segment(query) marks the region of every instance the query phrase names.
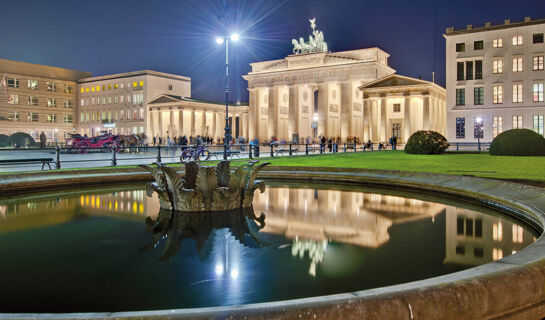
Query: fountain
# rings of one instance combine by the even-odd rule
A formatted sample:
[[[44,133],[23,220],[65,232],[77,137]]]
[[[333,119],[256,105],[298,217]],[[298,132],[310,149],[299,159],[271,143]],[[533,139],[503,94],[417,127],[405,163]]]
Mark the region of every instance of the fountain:
[[[155,182],[148,183],[146,187],[146,194],[151,197],[154,191],[158,193],[161,209],[186,212],[223,211],[251,207],[255,190],[259,189],[262,193],[265,189],[264,181],[255,180],[259,171],[270,163],[266,162],[257,165],[258,161],[254,161],[238,166],[233,173],[230,169],[230,161],[223,160],[216,167],[198,165],[194,160],[185,164],[185,173],[182,178],[175,169],[157,162],[157,168],[146,165],[139,166],[150,171],[155,178]]]

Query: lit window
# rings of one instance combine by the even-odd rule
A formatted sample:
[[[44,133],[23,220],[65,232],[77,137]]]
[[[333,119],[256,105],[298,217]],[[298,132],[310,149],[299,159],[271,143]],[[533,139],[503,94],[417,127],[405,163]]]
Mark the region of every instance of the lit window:
[[[91,87],[91,92],[95,92],[95,87]]]
[[[102,85],[102,90],[105,91],[106,89],[106,85]]]
[[[534,118],[533,128],[535,132],[541,135],[545,134],[544,133],[544,116],[542,115],[534,115],[533,120]]]
[[[122,95],[118,98],[120,99],[120,103],[124,103],[124,95]]]
[[[100,86],[96,86],[96,90],[97,92],[100,91]]]
[[[522,57],[517,57],[513,58],[513,72],[522,72],[523,70]]]
[[[480,118],[480,120],[479,121],[479,117],[475,117],[474,120],[474,139],[482,139],[483,137],[484,131],[483,126],[484,128],[484,119]]]
[[[54,98],[48,98],[47,101],[47,106],[50,107],[56,107],[56,99]]]
[[[118,83],[114,84],[114,89],[118,89],[118,84],[116,84]]]
[[[513,84],[513,103],[521,103],[522,101],[522,84]]]
[[[144,109],[142,108],[140,108],[139,113],[139,120],[144,120]]]
[[[498,38],[493,40],[493,47],[496,48],[501,48],[503,46],[503,42],[502,38]]]
[[[47,117],[47,122],[57,122],[56,114],[48,114]]]
[[[533,70],[535,71],[540,70],[544,70],[544,56],[534,56],[533,59]]]
[[[14,94],[10,94],[10,96],[8,98],[8,104],[19,104],[19,99],[18,95]]]
[[[11,121],[19,121],[19,112],[13,111],[15,112],[8,112],[8,120]]]
[[[29,112],[27,117],[27,121],[30,122],[37,122],[39,121],[39,117],[38,113],[34,112]]]
[[[503,258],[503,250],[498,248],[493,248],[492,257],[494,261],[498,260]]]
[[[108,86],[108,90],[111,90],[112,89],[112,85],[110,83]]]
[[[118,96],[114,96],[114,104],[117,104],[118,102]]]
[[[502,223],[500,222],[498,223],[494,223],[493,226],[493,240],[496,241],[502,241],[503,239],[503,230]]]
[[[495,104],[499,104],[503,103],[503,90],[502,86],[498,85],[493,87],[493,103]]]
[[[533,101],[536,102],[543,102],[544,100],[544,83],[534,83],[533,86]]]
[[[110,95],[108,98],[108,103],[111,104],[112,102],[112,98]]]
[[[36,80],[28,80],[28,89],[30,89],[34,90],[38,89],[38,81]]]
[[[523,44],[522,37],[522,35],[515,35],[517,36],[513,36],[512,41],[512,45],[515,46],[519,46]]]
[[[503,120],[501,116],[496,116],[494,117],[493,118],[493,137],[495,138],[498,134],[502,133],[503,129]]]
[[[120,85],[120,88],[124,88],[124,84],[122,82]]]
[[[512,227],[513,243],[522,243],[523,241],[523,228],[520,226],[514,223]]]
[[[80,106],[84,106],[85,104],[84,105],[84,100],[83,97],[80,101]]]
[[[86,89],[85,87],[85,91],[87,94],[90,90],[88,86]]]
[[[521,129],[523,128],[522,123],[522,119],[523,119],[521,115],[514,115],[513,118],[513,129]]]
[[[493,74],[502,74],[503,72],[503,59],[501,58],[495,58],[493,61]]]
[[[84,88],[83,87],[80,89],[81,93],[84,93]]]
[[[134,81],[133,83],[133,87],[137,87],[138,84],[137,81]]]
[[[143,87],[144,85],[144,81],[140,81],[139,84],[140,87]]]
[[[85,118],[85,113],[81,112],[80,115],[80,122],[84,122]]]
[[[465,118],[461,117],[457,118],[456,119],[456,138],[459,139],[465,139]]]
[[[56,84],[53,82],[48,82],[46,83],[47,87],[47,90],[50,91],[56,91]]]

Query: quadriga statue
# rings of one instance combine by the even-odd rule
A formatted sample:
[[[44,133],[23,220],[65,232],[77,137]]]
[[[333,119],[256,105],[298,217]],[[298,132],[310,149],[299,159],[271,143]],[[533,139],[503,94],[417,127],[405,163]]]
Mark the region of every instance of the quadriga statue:
[[[251,162],[239,166],[231,173],[229,161],[221,161],[216,167],[210,166],[199,166],[195,161],[186,163],[184,176],[178,174],[176,169],[160,164],[155,167],[144,165],[139,166],[151,172],[155,179],[155,182],[148,183],[146,187],[146,194],[151,197],[154,191],[158,193],[161,208],[171,210],[185,212],[214,211],[223,211],[251,207],[255,189],[259,189],[264,193],[265,185],[263,181],[255,180],[258,173],[262,168],[269,164],[268,162],[263,163]]]

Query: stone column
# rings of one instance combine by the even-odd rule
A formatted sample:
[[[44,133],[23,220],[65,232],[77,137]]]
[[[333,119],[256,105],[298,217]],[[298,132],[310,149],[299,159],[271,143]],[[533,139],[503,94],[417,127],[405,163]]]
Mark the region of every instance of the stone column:
[[[184,129],[183,118],[183,114],[184,110],[183,109],[179,109],[178,112],[178,125],[179,131],[178,135],[181,136],[183,136]]]
[[[381,127],[380,142],[382,142],[387,143],[389,135],[388,132],[387,121],[386,98],[382,97],[380,100],[380,117]]]
[[[200,129],[201,135],[202,136],[203,136],[207,133],[206,130],[207,128],[206,123],[207,125],[206,116],[206,112],[204,109],[202,112],[201,127],[201,131]]]
[[[423,116],[422,122],[423,126],[422,130],[433,130],[431,129],[430,118],[430,110],[433,108],[430,108],[430,95],[428,94],[423,97],[423,112],[422,116]],[[433,99],[431,102],[433,103]]]
[[[150,109],[149,116],[148,125],[148,129],[147,134],[149,139],[151,139],[155,134],[154,121],[156,117],[155,112],[151,110]]]
[[[192,109],[190,111],[190,120],[189,132],[189,136],[194,136],[195,134],[195,111],[196,110]]]
[[[157,112],[158,124],[157,129],[158,127],[158,133],[160,137],[162,137],[164,136],[163,127],[163,114],[161,110],[159,109]]]
[[[174,114],[174,110],[172,109],[170,109],[170,122],[169,135],[171,138],[176,134],[175,129]]]
[[[211,135],[214,140],[217,136],[217,111],[214,111],[213,114],[212,124]]]
[[[251,139],[255,136],[257,136],[256,131],[256,122],[258,118],[258,107],[257,94],[256,89],[252,88],[250,89],[249,90],[249,109],[248,107],[249,113],[247,118],[248,124],[248,134],[247,139]]]
[[[243,131],[242,129],[242,134],[245,138],[247,140],[249,139],[248,130],[248,113],[243,113],[242,116],[242,125]]]
[[[380,124],[378,120],[379,115],[378,114],[377,100],[375,99],[370,99],[369,101],[370,117],[370,132],[369,139],[374,143],[378,142],[380,138],[378,134],[378,132],[380,128]]]
[[[406,143],[411,133],[411,99],[410,95],[406,95],[404,99],[404,108],[403,129],[403,142]]]

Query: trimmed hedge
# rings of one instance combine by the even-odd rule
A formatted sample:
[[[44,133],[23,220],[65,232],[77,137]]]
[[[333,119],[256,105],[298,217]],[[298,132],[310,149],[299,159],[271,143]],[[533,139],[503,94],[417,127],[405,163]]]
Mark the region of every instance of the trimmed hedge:
[[[446,138],[441,134],[437,132],[433,131],[428,131],[420,130],[422,131],[417,131],[411,135],[406,144],[404,149],[405,153],[414,154],[442,154],[448,148],[449,144]]]
[[[9,136],[9,145],[11,146],[15,143],[20,147],[37,147],[38,145],[33,138],[29,134],[21,132],[17,132]]]
[[[0,134],[0,147],[5,147],[9,146],[9,136],[2,134]]]
[[[513,129],[502,132],[491,143],[489,151],[490,155],[522,156],[545,156],[545,138],[539,134],[529,129]]]

